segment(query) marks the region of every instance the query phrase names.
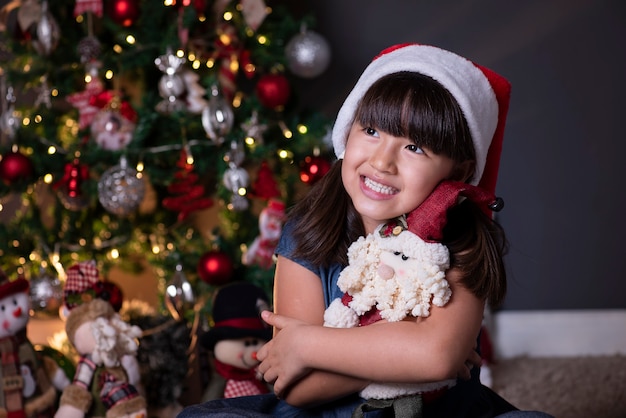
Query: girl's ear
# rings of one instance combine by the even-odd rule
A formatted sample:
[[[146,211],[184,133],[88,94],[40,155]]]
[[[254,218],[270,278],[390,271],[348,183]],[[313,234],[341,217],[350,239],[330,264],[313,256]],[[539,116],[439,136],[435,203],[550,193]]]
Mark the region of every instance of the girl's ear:
[[[457,164],[450,177],[450,180],[458,181],[463,182],[467,182],[471,180],[475,172],[475,160],[467,160]]]

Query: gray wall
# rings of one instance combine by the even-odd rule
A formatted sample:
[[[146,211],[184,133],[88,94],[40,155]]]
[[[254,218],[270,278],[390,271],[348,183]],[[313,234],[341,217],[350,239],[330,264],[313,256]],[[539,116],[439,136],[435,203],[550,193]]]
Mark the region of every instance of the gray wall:
[[[626,136],[624,132],[626,82],[626,4],[621,0],[522,0],[413,1],[405,0],[366,1],[360,0],[312,0],[301,4],[302,10],[313,9],[317,20],[316,30],[328,39],[333,51],[332,63],[326,74],[302,84],[304,101],[333,117],[359,74],[375,54],[391,44],[406,42],[433,44],[456,52],[499,72],[511,81],[513,88],[497,192],[505,199],[506,207],[498,217],[508,233],[512,249],[506,260],[509,272],[509,291],[504,310],[552,309],[626,309],[626,247],[623,243],[626,232],[626,189],[621,178],[622,159],[626,157]]]

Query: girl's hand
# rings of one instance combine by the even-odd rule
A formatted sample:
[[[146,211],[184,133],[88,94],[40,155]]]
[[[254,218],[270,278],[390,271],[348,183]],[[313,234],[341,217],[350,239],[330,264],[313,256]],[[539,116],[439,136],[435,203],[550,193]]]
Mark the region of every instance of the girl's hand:
[[[263,379],[274,386],[274,391],[278,397],[282,397],[288,387],[311,371],[307,366],[305,360],[301,355],[302,351],[300,347],[304,347],[306,343],[306,328],[311,326],[302,321],[273,313],[269,311],[262,311],[262,319],[276,329],[275,336],[257,352],[257,359],[261,362],[258,367],[259,372],[263,375]]]

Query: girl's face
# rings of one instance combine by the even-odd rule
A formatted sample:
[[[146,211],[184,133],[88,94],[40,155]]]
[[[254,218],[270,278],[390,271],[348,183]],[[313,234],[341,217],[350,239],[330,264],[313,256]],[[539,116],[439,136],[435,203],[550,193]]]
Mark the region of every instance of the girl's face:
[[[360,213],[367,233],[371,233],[380,224],[392,218],[408,213],[422,203],[439,182],[450,177],[455,166],[454,161],[447,157],[433,154],[428,149],[420,149],[408,138],[393,136],[369,127],[364,127],[355,122],[352,126],[348,138],[342,168],[342,179],[346,190],[351,198],[356,210]]]

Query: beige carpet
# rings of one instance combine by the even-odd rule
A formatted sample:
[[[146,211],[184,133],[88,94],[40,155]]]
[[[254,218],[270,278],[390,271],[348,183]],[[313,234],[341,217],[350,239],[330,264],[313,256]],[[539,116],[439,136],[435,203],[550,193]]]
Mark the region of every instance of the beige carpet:
[[[526,410],[540,410],[551,414],[558,418],[626,418],[626,356],[608,356],[604,357],[541,358],[517,358],[501,361],[492,367],[493,389],[518,408]]]

